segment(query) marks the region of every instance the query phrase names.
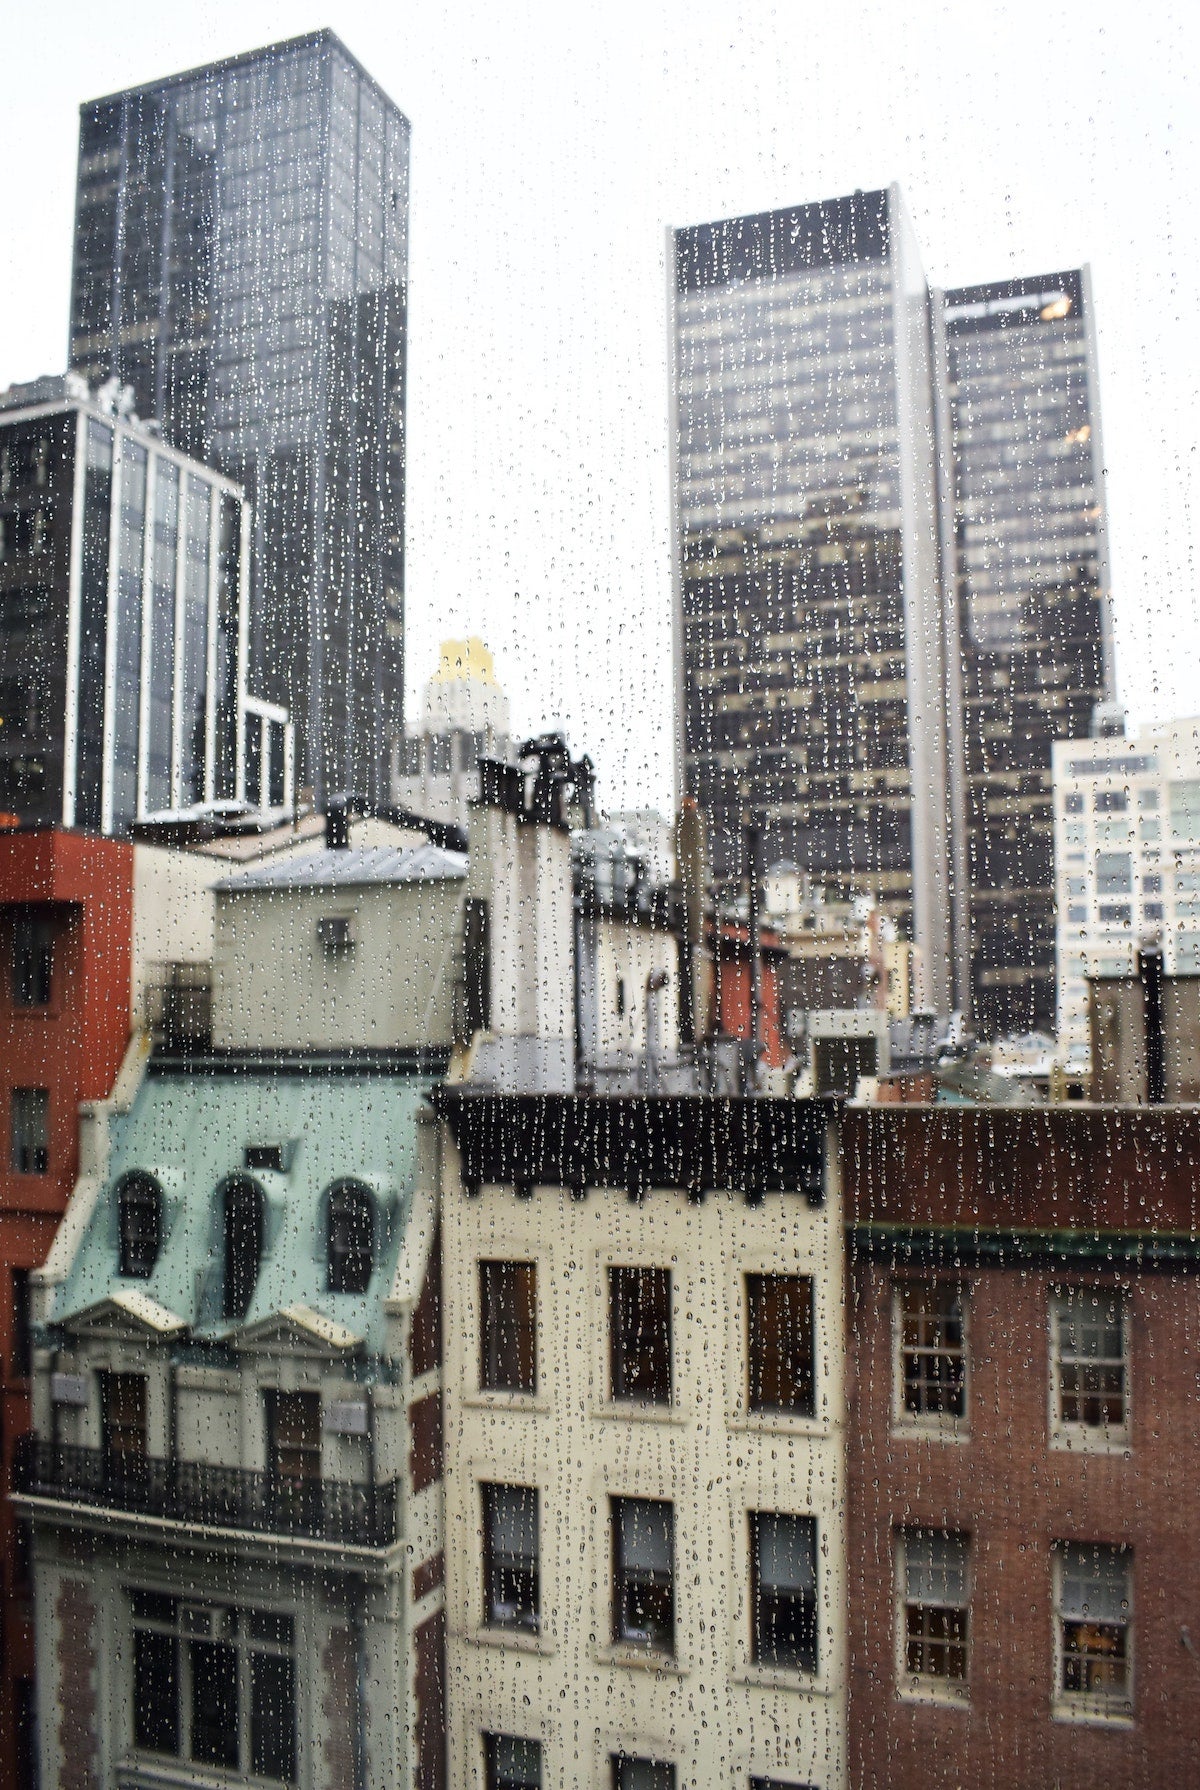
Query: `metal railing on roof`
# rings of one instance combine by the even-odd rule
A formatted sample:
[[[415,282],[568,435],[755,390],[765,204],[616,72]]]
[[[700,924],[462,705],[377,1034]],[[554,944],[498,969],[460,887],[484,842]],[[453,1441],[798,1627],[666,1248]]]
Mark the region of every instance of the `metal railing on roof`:
[[[18,1446],[13,1482],[15,1492],[138,1516],[278,1536],[313,1539],[369,1548],[387,1548],[398,1539],[398,1481],[367,1484],[321,1478],[301,1479],[199,1462],[114,1455],[103,1449],[57,1444],[27,1435]]]

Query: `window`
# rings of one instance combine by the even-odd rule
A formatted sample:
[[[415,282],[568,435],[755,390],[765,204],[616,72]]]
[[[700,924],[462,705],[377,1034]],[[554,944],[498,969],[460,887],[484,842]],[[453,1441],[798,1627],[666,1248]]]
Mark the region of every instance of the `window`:
[[[49,1006],[52,994],[53,942],[53,926],[49,915],[18,911],[13,914],[11,932],[11,995],[13,1006],[21,1008],[33,1008]]]
[[[968,1540],[964,1536],[929,1530],[913,1530],[901,1536],[899,1545],[902,1606],[901,1662],[902,1680],[908,1690],[947,1691],[961,1696],[967,1683],[969,1609],[968,1604]]]
[[[1096,812],[1109,813],[1122,813],[1127,811],[1129,803],[1127,790],[1097,789],[1094,796],[1094,807]]]
[[[328,1196],[327,1227],[328,1290],[333,1293],[361,1294],[367,1291],[374,1265],[375,1235],[375,1217],[374,1202],[368,1190],[352,1183],[343,1183],[331,1189]]]
[[[123,1178],[118,1191],[119,1252],[119,1272],[123,1277],[146,1279],[152,1274],[160,1250],[162,1229],[162,1196],[158,1183],[148,1174],[135,1172]]]
[[[287,1615],[189,1603],[156,1592],[134,1591],[131,1596],[133,1627],[133,1677],[132,1716],[136,1748],[280,1782],[295,1781],[297,1769],[294,1623]]]
[[[481,1260],[479,1264],[481,1327],[480,1389],[531,1394],[537,1390],[536,1309],[536,1266],[532,1262]]]
[[[485,1621],[490,1625],[537,1633],[539,1625],[540,1599],[539,1566],[539,1494],[535,1488],[497,1484],[483,1484]]]
[[[809,1277],[774,1274],[747,1274],[746,1279],[747,1346],[749,1409],[753,1412],[781,1412],[810,1418],[814,1413],[813,1283]]]
[[[246,1316],[255,1290],[261,1262],[264,1227],[263,1195],[255,1182],[238,1178],[226,1185],[223,1198],[224,1247],[223,1314],[226,1319],[240,1319]]]
[[[31,1336],[30,1273],[28,1268],[20,1267],[11,1269],[12,1319],[10,1369],[13,1378],[25,1378],[30,1375],[32,1361]]]
[[[1078,1286],[1056,1293],[1052,1300],[1052,1390],[1054,1423],[1057,1430],[1085,1435],[1123,1437],[1128,1427],[1128,1383],[1127,1330],[1124,1298],[1120,1291]]]
[[[666,1501],[620,1498],[612,1500],[614,1548],[614,1640],[669,1654],[674,1652],[674,1507]]]
[[[817,1671],[817,1623],[816,1578],[817,1530],[814,1517],[754,1512],[750,1514],[750,1566],[752,1610],[752,1657],[757,1664],[798,1668],[810,1672]]]
[[[106,1372],[101,1375],[102,1441],[107,1479],[122,1485],[138,1482],[145,1479],[147,1460],[147,1439],[146,1378],[143,1374]]]
[[[1133,889],[1132,860],[1130,854],[1117,852],[1098,852],[1096,862],[1096,874],[1097,890],[1100,895],[1130,895]]]
[[[49,1163],[49,1091],[41,1088],[13,1088],[11,1098],[11,1167],[14,1172],[22,1174],[46,1174]]]
[[[269,1388],[266,1393],[268,1436],[268,1467],[277,1518],[289,1524],[313,1525],[318,1515],[321,1491],[321,1399],[318,1393],[281,1391]]]
[[[676,1772],[673,1764],[640,1757],[634,1757],[623,1753],[612,1756],[612,1790],[676,1790]]]
[[[814,1790],[813,1786],[761,1775],[752,1775],[749,1780],[749,1790]]]
[[[613,1400],[635,1400],[648,1403],[671,1404],[672,1392],[671,1276],[668,1268],[609,1267],[611,1390]]]
[[[497,1734],[486,1734],[484,1738],[486,1790],[539,1790],[542,1783],[542,1749],[540,1741]]]
[[[1131,1553],[1127,1548],[1097,1544],[1066,1543],[1057,1547],[1055,1564],[1058,1629],[1058,1695],[1071,1707],[1115,1714],[1127,1713],[1131,1705]]]
[[[1064,809],[1067,814],[1075,815],[1082,814],[1084,810],[1084,797],[1081,791],[1073,791],[1066,794],[1064,802]]]
[[[899,1421],[951,1427],[967,1417],[965,1297],[961,1288],[950,1282],[903,1283],[896,1289],[896,1322],[898,1345],[897,1417]]]

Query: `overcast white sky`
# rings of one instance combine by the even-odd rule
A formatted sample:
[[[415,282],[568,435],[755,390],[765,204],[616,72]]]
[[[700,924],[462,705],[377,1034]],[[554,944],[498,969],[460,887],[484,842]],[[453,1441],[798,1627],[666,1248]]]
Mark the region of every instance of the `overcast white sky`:
[[[492,645],[520,727],[559,719],[596,758],[609,802],[668,802],[671,788],[664,226],[801,202],[898,180],[907,192],[931,281],[951,285],[1092,262],[1098,319],[1121,691],[1136,719],[1200,712],[1193,528],[1200,384],[1195,271],[1200,264],[1200,151],[1197,140],[1200,7],[1166,0],[1068,5],[784,0],[752,6],[677,0],[546,5],[227,0],[175,7],[158,0],[52,0],[3,10],[0,166],[0,386],[65,365],[78,102],[325,24],[333,27],[413,121],[408,608],[410,700],[432,668],[440,637],[474,630]]]

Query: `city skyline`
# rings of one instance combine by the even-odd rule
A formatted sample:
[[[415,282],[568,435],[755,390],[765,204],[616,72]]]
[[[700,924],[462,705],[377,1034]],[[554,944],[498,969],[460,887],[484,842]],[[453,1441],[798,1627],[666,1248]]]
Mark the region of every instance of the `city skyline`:
[[[1189,418],[1200,376],[1187,328],[1186,282],[1194,226],[1182,207],[1199,166],[1182,87],[1197,26],[1179,9],[1152,6],[1134,31],[1115,25],[1086,37],[1028,6],[964,20],[892,19],[873,6],[830,21],[688,19],[675,6],[638,14],[637,55],[622,56],[620,18],[588,16],[510,42],[481,11],[398,23],[365,6],[339,13],[338,31],[413,119],[419,153],[414,185],[408,592],[410,701],[431,668],[444,632],[485,634],[521,716],[564,719],[577,742],[611,765],[609,799],[666,801],[671,787],[669,720],[637,695],[645,668],[669,652],[670,573],[662,227],[899,180],[912,207],[931,282],[976,281],[1091,260],[1099,306],[1121,694],[1139,720],[1187,710],[1186,668],[1199,642],[1191,599]],[[12,102],[1,125],[13,166],[38,160],[2,199],[7,286],[0,304],[0,383],[61,369],[66,322],[76,106],[88,96],[284,37],[304,25],[289,6],[251,4],[184,23],[135,8],[119,43],[79,8],[48,72],[39,36],[19,19],[11,32]],[[860,55],[854,105],[802,72],[853,41]],[[1185,647],[1156,666],[1142,643],[1169,635]],[[1062,94],[1083,92],[1090,104],[1064,110]]]

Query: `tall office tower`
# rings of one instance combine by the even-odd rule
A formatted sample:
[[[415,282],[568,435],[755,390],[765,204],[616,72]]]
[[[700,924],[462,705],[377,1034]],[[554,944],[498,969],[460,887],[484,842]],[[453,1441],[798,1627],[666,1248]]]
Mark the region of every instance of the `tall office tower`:
[[[676,516],[678,751],[682,791],[697,798],[709,816],[716,875],[730,880],[742,872],[741,828],[752,809],[766,811],[769,855],[789,858],[839,895],[872,892],[922,949],[931,997],[944,1011],[951,997],[944,638],[940,610],[929,294],[897,187],[818,204],[677,230],[670,243]]]
[[[954,801],[961,817],[955,883],[967,891],[962,920],[970,928],[972,1020],[983,1036],[1055,1025],[1055,925],[1051,744],[1057,739],[1086,737],[1096,703],[1112,699],[1114,682],[1105,498],[1090,284],[1087,269],[950,291],[941,296],[944,316],[943,495],[943,560],[946,573],[949,657],[961,663],[961,741],[952,742],[952,763],[963,766]]]
[[[93,102],[82,107],[70,343],[70,363],[96,382],[114,376],[133,387],[137,412],[158,419],[170,443],[211,463],[246,488],[254,514],[251,661],[269,673],[268,697],[288,707],[297,723],[300,779],[321,796],[338,787],[385,799],[389,740],[402,732],[406,297],[409,123],[330,31],[323,31]]]

